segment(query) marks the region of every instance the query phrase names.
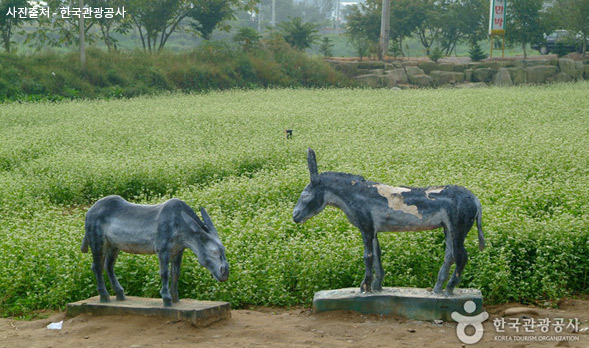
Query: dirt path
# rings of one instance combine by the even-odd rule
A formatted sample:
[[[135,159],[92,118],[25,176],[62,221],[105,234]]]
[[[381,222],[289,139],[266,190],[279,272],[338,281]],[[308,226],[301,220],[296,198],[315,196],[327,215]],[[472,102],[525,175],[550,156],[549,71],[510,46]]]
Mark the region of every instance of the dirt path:
[[[387,347],[463,347],[456,334],[456,323],[439,324],[372,315],[368,316],[349,312],[335,312],[312,315],[309,309],[283,309],[257,308],[252,310],[233,310],[231,319],[214,324],[206,328],[196,328],[185,322],[160,320],[143,317],[119,316],[94,317],[86,315],[68,318],[58,312],[45,319],[26,322],[0,318],[0,347],[53,347],[108,347],[144,348],[153,347]],[[589,348],[589,308],[589,300],[568,300],[561,304],[560,309],[534,309],[535,313],[526,313],[515,315],[505,315],[504,310],[518,305],[485,307],[491,318],[484,323],[485,336],[473,347],[570,347]],[[549,333],[542,333],[538,327],[531,333],[516,333],[506,327],[506,333],[496,333],[493,318],[518,319],[565,318],[565,324],[570,319],[579,319],[579,333],[573,333],[569,327],[557,334],[551,326]],[[64,319],[63,330],[47,330],[47,324]],[[557,342],[558,337],[571,337],[575,341]],[[500,341],[496,337],[512,337],[510,341]],[[522,334],[527,336],[523,342]]]

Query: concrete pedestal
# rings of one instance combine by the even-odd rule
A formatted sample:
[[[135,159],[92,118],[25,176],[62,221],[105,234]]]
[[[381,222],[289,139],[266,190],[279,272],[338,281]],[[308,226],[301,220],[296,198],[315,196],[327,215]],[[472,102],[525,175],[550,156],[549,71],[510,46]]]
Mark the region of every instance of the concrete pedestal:
[[[170,320],[183,320],[191,322],[194,326],[206,326],[214,322],[222,320],[231,317],[230,308],[230,304],[226,302],[200,301],[189,299],[181,299],[179,303],[175,303],[172,307],[164,307],[162,299],[158,298],[144,298],[127,296],[125,301],[116,301],[116,297],[111,297],[111,302],[105,303],[101,303],[98,296],[84,300],[67,304],[67,316],[72,317],[83,313],[95,315],[134,315],[160,317]]]
[[[365,314],[395,315],[417,320],[425,320],[429,321],[436,320],[453,321],[450,314],[455,311],[468,316],[473,316],[482,312],[483,299],[480,290],[472,289],[455,289],[453,297],[446,297],[421,288],[383,288],[383,291],[361,294],[359,288],[347,288],[343,289],[316,291],[313,302],[314,313],[337,310],[346,310],[355,311]],[[466,301],[473,301],[477,307],[473,313],[467,313],[463,307]]]

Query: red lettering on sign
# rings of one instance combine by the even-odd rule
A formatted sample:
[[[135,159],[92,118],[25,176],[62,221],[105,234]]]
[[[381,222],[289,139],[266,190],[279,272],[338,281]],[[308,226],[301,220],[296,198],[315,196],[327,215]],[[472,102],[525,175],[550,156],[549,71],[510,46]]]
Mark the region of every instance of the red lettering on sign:
[[[495,18],[494,20],[494,24],[500,27],[504,26],[503,25],[503,18]]]
[[[495,13],[499,15],[503,14],[504,8],[503,6],[495,6]]]

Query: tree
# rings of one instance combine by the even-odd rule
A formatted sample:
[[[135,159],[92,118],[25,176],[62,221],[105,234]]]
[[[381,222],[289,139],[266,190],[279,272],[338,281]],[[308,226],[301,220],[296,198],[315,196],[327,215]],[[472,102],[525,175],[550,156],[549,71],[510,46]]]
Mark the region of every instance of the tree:
[[[378,47],[380,34],[381,12],[379,5],[376,1],[368,1],[365,3],[361,3],[357,5],[350,6],[346,18],[346,34],[354,47],[361,58],[371,52],[376,54]]]
[[[238,30],[237,34],[232,39],[239,44],[241,48],[245,51],[249,51],[256,46],[259,42],[261,38],[258,32],[254,29],[250,27],[243,27]]]
[[[541,41],[544,33],[550,31],[545,15],[542,11],[543,4],[543,0],[511,0],[508,4],[506,15],[507,26],[506,33],[506,40],[511,43],[517,44],[521,44],[524,54],[524,59],[527,59],[526,47],[528,44]]]
[[[559,24],[561,28],[566,29],[575,34],[579,33],[582,38],[582,53],[585,57],[587,48],[587,42],[589,35],[589,0],[557,0],[553,8],[559,15],[560,22]]]
[[[324,57],[329,57],[333,54],[332,53],[331,49],[334,45],[329,37],[323,37],[323,38],[319,47],[320,52],[323,53]]]
[[[234,19],[234,10],[231,6],[231,3],[226,0],[201,0],[194,3],[194,6],[189,11],[187,16],[195,21],[190,23],[191,27],[197,31],[204,40],[209,40],[214,29],[220,26],[222,22],[228,19]],[[222,29],[228,30],[228,26]]]
[[[398,50],[401,55],[403,55],[402,46],[403,48],[403,40],[407,37],[411,36],[417,25],[414,14],[414,0],[392,0],[391,5],[390,38],[394,43],[394,47]]]
[[[78,45],[80,42],[80,25],[79,16],[68,15],[63,15],[58,10],[58,18],[53,18],[44,16],[40,16],[35,20],[38,25],[35,31],[27,33],[25,41],[38,49],[45,48],[47,45],[52,46],[67,46]],[[68,9],[79,8],[79,0],[47,0],[46,3],[49,9]],[[83,30],[86,42],[90,44],[96,41],[97,35],[91,30],[97,22],[92,18],[84,21],[84,26]]]
[[[278,26],[285,41],[292,47],[299,50],[303,50],[310,47],[317,39],[318,25],[314,23],[308,22],[304,23],[300,17],[294,17],[289,21],[280,23]]]
[[[206,40],[210,39],[212,34],[215,29],[221,29],[227,31],[231,28],[226,22],[235,19],[236,10],[244,10],[246,11],[253,10],[256,4],[256,0],[239,1],[241,0],[192,0],[191,7],[187,13],[187,17],[193,20],[190,25],[200,36]]]
[[[11,48],[11,37],[14,29],[22,23],[23,19],[19,18],[19,16],[15,14],[14,16],[8,15],[9,9],[13,8],[17,8],[28,7],[28,1],[24,0],[6,0],[4,1],[0,1],[0,30],[2,37],[3,45],[6,52],[10,52]]]
[[[421,44],[426,50],[426,55],[429,56],[431,48],[440,35],[445,21],[443,8],[446,2],[447,1],[423,0],[416,0],[414,3],[414,8],[412,12],[416,26],[415,32]]]
[[[112,34],[114,33],[125,34],[131,29],[132,23],[129,19],[129,17],[114,16],[113,18],[107,18],[103,15],[102,18],[93,17],[91,20],[95,21],[100,31],[100,38],[104,43],[109,51],[116,50],[118,41]],[[97,8],[106,8],[110,7],[115,8],[121,8],[125,6],[126,2],[125,0],[85,0],[87,6]]]
[[[127,5],[129,14],[141,38],[143,49],[151,52],[161,51],[171,35],[177,28],[179,24],[187,15],[190,8],[190,3],[182,0],[129,0]]]

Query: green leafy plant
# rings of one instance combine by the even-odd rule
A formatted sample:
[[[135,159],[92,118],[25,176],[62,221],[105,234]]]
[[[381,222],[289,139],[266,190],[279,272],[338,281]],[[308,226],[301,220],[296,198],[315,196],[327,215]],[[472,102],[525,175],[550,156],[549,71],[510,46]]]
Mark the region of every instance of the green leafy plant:
[[[434,62],[436,62],[444,56],[443,52],[442,51],[439,47],[436,46],[429,55],[428,57]]]
[[[470,57],[472,61],[480,61],[483,59],[487,58],[487,56],[482,50],[478,42],[475,42],[471,44],[469,51],[469,57]]]

